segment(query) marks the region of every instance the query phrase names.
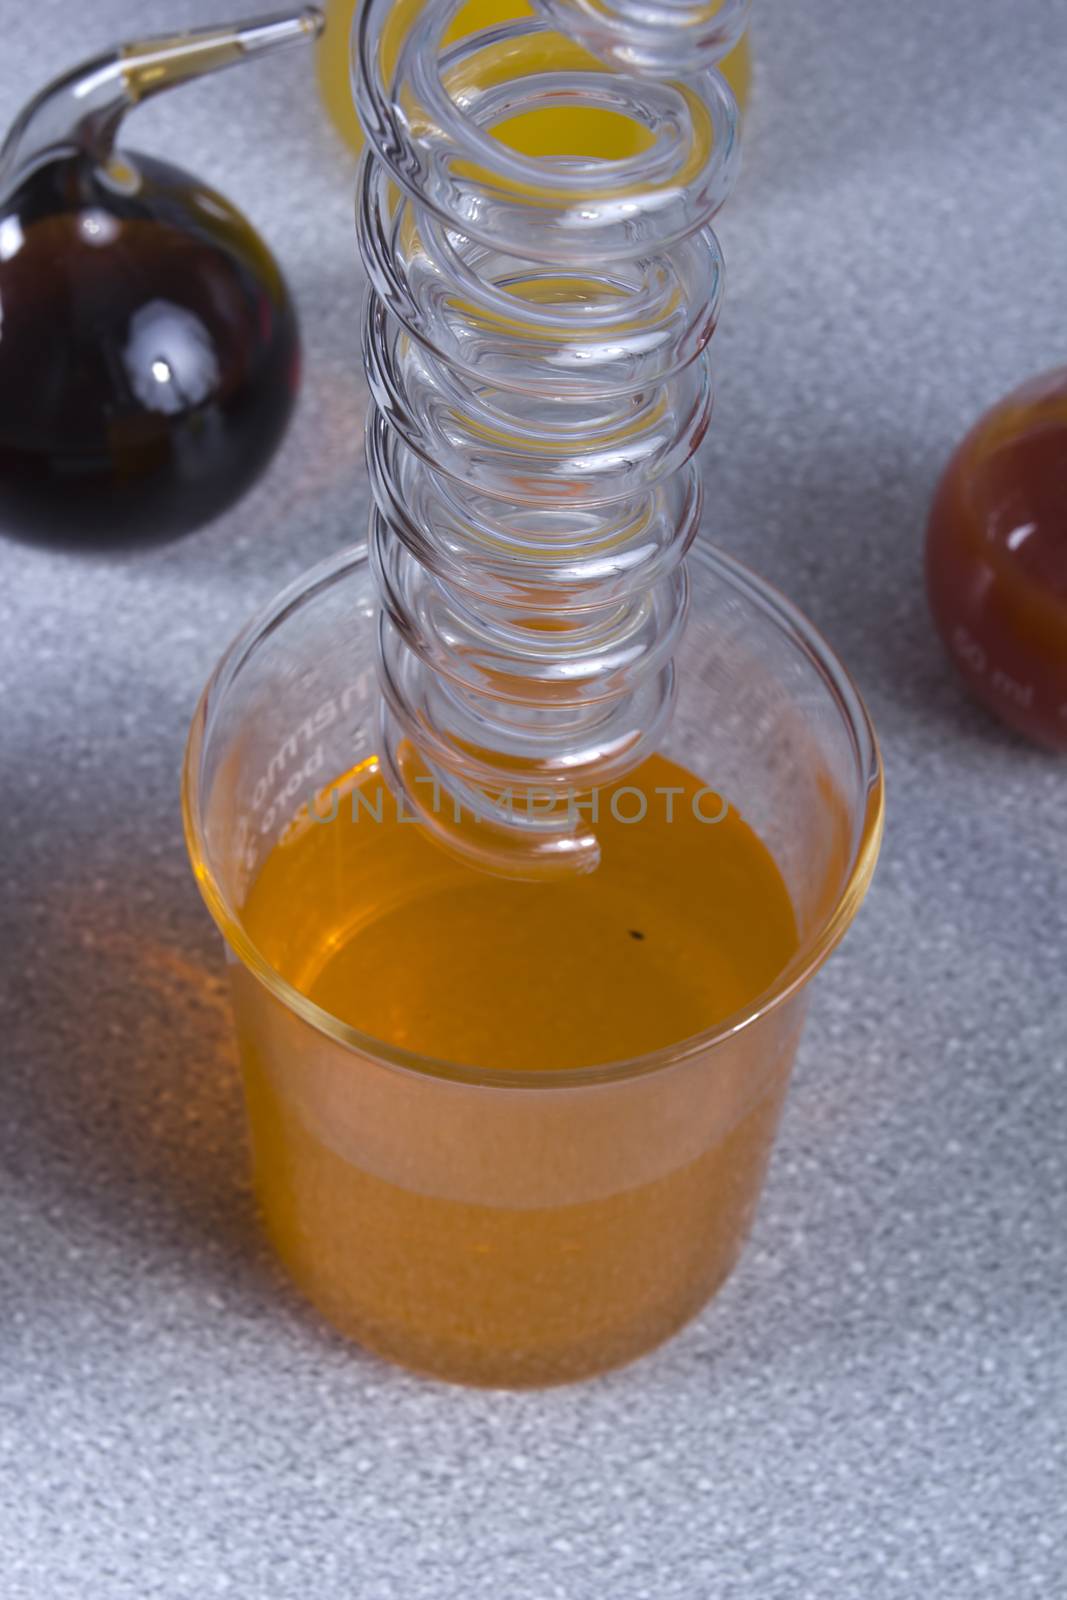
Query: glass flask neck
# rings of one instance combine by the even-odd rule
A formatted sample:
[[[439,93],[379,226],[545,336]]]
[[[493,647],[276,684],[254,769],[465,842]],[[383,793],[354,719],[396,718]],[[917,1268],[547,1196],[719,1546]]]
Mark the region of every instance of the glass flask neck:
[[[0,195],[6,196],[38,168],[58,158],[80,154],[105,170],[112,164],[117,131],[127,112],[151,96],[212,72],[317,36],[323,25],[322,12],[309,5],[293,12],[275,14],[245,22],[204,28],[179,35],[157,37],[123,44],[74,68],[41,90],[19,113],[0,150]]]

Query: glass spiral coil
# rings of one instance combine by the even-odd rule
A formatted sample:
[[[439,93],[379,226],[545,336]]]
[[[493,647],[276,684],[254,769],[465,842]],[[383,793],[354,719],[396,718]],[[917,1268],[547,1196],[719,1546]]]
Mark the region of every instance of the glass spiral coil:
[[[692,458],[708,426],[712,400],[707,351],[722,295],[722,255],[709,223],[731,188],[738,162],[737,105],[714,65],[743,32],[749,0],[537,0],[538,16],[488,29],[445,48],[441,42],[463,0],[368,0],[357,21],[354,64],[357,104],[368,139],[357,199],[359,245],[371,282],[363,346],[372,399],[367,450],[374,501],[370,545],[381,597],[379,666],[383,698],[382,760],[392,783],[439,841],[492,869],[531,879],[592,868],[598,859],[592,793],[619,781],[657,747],[674,701],[673,663],[687,608],[684,556],[700,522],[701,486]],[[623,160],[522,156],[506,142],[516,118],[558,116],[576,108],[628,119],[639,131],[641,151]]]

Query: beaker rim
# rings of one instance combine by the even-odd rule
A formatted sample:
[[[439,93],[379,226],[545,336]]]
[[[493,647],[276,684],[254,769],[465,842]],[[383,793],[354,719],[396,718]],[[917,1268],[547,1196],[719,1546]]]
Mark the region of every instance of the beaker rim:
[[[227,945],[246,968],[280,1002],[320,1033],[355,1055],[395,1069],[486,1088],[541,1091],[593,1086],[658,1072],[701,1055],[708,1055],[788,1002],[806,986],[844,936],[863,901],[877,861],[884,823],[884,773],[876,734],[860,693],[836,654],[805,615],[779,591],[734,558],[706,543],[698,543],[687,558],[759,610],[806,658],[823,682],[851,738],[856,778],[852,851],[846,877],[832,906],[769,985],[749,1003],[701,1032],[641,1055],[590,1066],[525,1070],[480,1067],[443,1060],[387,1043],[344,1022],[297,990],[260,951],[213,869],[204,833],[202,775],[215,712],[253,651],[295,611],[338,582],[367,572],[368,554],[365,541],[338,552],[302,573],[255,614],[222,653],[200,696],[191,723],[182,768],[181,798],[185,839],[194,875],[206,904]]]

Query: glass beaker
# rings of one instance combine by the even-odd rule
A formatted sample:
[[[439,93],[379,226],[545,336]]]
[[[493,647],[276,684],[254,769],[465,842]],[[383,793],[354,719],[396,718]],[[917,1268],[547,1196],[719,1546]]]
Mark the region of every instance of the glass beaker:
[[[757,999],[710,1029],[634,1059],[545,1072],[462,1066],[366,1037],[311,1000],[278,969],[294,973],[322,884],[288,883],[283,924],[284,963],[267,957],[250,933],[245,910],[265,861],[322,820],[309,815],[339,778],[374,764],[379,710],[375,662],[375,593],[362,547],[331,558],[284,591],[232,644],[211,676],[193,720],[184,769],[184,818],[194,873],[226,943],[246,1092],[256,1185],[269,1234],[295,1281],[332,1322],[370,1349],[419,1370],[452,1380],[507,1386],[570,1381],[630,1360],[671,1334],[705,1303],[734,1266],[755,1212],[804,1014],[808,982],[849,927],[873,873],[882,827],[883,781],[875,737],[857,692],[825,643],[789,603],[725,555],[700,547],[689,559],[694,602],[679,657],[679,706],[661,750],[729,799],[770,850],[794,906],[797,951]],[[364,883],[340,883],[356,909],[370,892]]]

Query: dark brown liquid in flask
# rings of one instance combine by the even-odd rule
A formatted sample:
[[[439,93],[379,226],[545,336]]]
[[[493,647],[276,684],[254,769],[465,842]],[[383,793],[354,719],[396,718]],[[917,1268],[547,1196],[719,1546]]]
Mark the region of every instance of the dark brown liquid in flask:
[[[40,108],[85,82],[87,68],[70,75],[33,103],[8,140],[9,180],[0,212],[0,529],[33,540],[98,546],[172,537],[203,524],[230,506],[260,476],[284,434],[300,377],[297,320],[278,266],[253,228],[226,199],[177,167],[142,155],[114,156],[110,146],[119,115],[147,93],[246,56],[239,27],[127,47],[111,56],[113,105],[94,124],[75,126],[73,148],[34,150],[33,127]],[[315,30],[304,15],[278,21],[278,44]]]

